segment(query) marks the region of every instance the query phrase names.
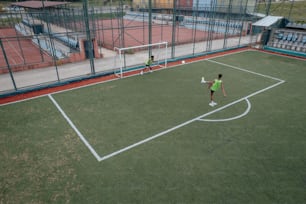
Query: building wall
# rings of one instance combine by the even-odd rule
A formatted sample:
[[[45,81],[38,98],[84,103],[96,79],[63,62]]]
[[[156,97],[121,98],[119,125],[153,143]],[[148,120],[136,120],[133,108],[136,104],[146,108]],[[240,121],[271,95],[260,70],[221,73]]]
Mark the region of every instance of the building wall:
[[[239,13],[244,12],[246,4],[247,2],[247,11],[250,13],[254,11],[256,0],[195,0],[193,2],[193,7],[194,9],[198,8],[198,10],[204,10],[222,12],[227,12],[230,2],[231,1],[231,7],[232,13]]]
[[[254,11],[256,0],[176,0],[177,2],[177,8],[190,8],[197,9],[201,11],[209,11],[224,12],[224,13],[228,11],[228,9],[230,1],[231,1],[232,6],[231,4],[232,13],[240,13],[245,11],[245,7],[247,2],[247,11],[250,13]],[[152,3],[152,8],[173,8],[173,1],[175,0],[153,0]],[[136,8],[148,8],[148,0],[133,0],[133,7]]]
[[[194,0],[193,3],[193,7],[194,9],[198,8],[198,10],[212,10],[211,7],[211,5],[215,5],[215,0]]]
[[[157,8],[173,8],[173,0],[155,0],[152,2],[154,2],[152,6],[152,7]]]
[[[147,8],[148,2],[148,0],[133,0],[133,7],[136,8]]]
[[[152,3],[152,8],[173,8],[173,0],[153,0]],[[133,0],[133,7],[136,8],[148,8],[149,6],[148,0]],[[184,1],[186,0],[181,0]]]
[[[188,8],[192,8],[193,6],[193,0],[179,0],[177,1],[178,5],[177,3],[177,8],[188,9]]]

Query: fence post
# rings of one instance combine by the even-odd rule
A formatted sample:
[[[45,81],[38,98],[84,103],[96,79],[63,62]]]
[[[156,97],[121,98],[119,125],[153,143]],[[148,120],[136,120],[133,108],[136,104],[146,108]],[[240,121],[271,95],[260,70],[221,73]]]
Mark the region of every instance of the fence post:
[[[14,78],[12,71],[10,67],[10,65],[7,58],[3,45],[1,37],[0,39],[0,44],[5,60],[6,63],[10,74],[10,76],[12,80],[15,91],[17,91],[17,88]]]

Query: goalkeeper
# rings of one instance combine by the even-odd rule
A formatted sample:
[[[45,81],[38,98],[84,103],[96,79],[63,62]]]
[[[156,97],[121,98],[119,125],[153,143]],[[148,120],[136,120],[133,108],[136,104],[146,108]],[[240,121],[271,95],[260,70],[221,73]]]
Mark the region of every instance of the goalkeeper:
[[[219,74],[217,79],[216,79],[213,81],[206,81],[204,82],[208,84],[208,88],[210,89],[210,101],[209,105],[212,107],[216,105],[218,104],[215,102],[214,101],[214,95],[215,91],[216,91],[220,88],[221,88],[224,96],[226,96],[226,94],[223,83],[221,79],[222,78],[222,74]]]
[[[152,72],[152,64],[154,60],[154,56],[153,55],[146,61],[145,66],[146,66],[141,72],[142,75],[144,73],[146,69],[149,69],[150,72]]]

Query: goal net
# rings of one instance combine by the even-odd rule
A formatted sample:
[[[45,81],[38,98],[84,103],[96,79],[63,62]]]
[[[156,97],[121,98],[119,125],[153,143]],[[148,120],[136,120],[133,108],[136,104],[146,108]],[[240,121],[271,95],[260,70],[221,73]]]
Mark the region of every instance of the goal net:
[[[167,67],[167,63],[168,43],[166,42],[159,42],[161,43],[156,43],[137,46],[130,47],[120,48],[115,47],[116,55],[114,59],[115,61],[114,63],[116,68],[114,72],[116,76],[121,77],[123,77],[126,72],[138,70],[139,69],[143,69],[145,66],[146,61],[151,57],[149,55],[154,56],[154,60],[151,66],[152,67]],[[151,55],[150,53],[151,50]]]

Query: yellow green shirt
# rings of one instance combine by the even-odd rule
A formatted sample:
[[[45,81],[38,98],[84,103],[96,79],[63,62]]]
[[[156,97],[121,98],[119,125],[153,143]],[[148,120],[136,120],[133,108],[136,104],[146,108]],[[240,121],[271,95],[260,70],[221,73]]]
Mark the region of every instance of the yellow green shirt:
[[[212,84],[211,88],[212,91],[216,91],[221,87],[222,81],[222,80],[215,79],[213,85]]]
[[[146,63],[147,66],[148,64],[148,66],[152,64],[153,62],[153,60],[152,59],[148,59]]]

